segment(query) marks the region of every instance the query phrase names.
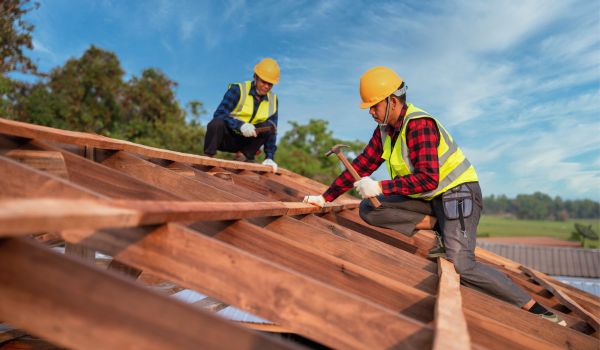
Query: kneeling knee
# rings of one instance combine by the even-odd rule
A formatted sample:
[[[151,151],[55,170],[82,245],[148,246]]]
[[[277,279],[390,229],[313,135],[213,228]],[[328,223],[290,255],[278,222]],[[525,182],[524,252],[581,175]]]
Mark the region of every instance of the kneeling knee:
[[[221,119],[215,118],[213,118],[207,125],[207,130],[212,130],[224,127],[225,125],[225,121]]]
[[[373,225],[370,214],[374,209],[372,205],[369,200],[363,199],[360,204],[359,209],[359,216],[366,222]]]

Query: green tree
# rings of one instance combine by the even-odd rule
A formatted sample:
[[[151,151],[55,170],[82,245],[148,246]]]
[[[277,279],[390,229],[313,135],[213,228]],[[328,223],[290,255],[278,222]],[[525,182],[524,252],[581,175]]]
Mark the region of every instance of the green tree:
[[[26,49],[33,49],[31,33],[35,27],[22,18],[29,12],[39,7],[39,3],[35,2],[33,4],[28,0],[4,0],[0,2],[0,73],[4,74],[8,72],[16,71],[24,73],[37,73],[37,68],[30,58],[25,55],[23,51]]]
[[[25,15],[40,6],[36,1],[32,5],[29,0],[4,0],[0,2],[0,116],[11,118],[15,118],[15,105],[21,91],[26,88],[26,84],[11,79],[6,74],[12,72],[31,73],[38,74],[37,67],[31,59],[25,55],[24,50],[33,48],[31,33],[35,27],[22,19]]]
[[[174,89],[178,85],[158,69],[145,69],[140,77],[133,76],[128,82],[123,81],[124,72],[117,57],[114,53],[92,46],[79,58],[73,58],[66,62],[64,66],[53,69],[47,79],[43,79],[17,94],[13,102],[16,106],[18,119],[33,123],[72,130],[91,132],[157,147],[192,153],[201,153],[205,132],[198,118],[205,112],[200,101],[188,102],[189,116],[176,99]]]
[[[140,78],[134,77],[128,82],[124,97],[123,105],[124,121],[118,131],[118,137],[152,146],[193,153],[202,153],[205,132],[198,119],[204,112],[201,101],[192,101],[187,104],[191,115],[186,119],[186,111],[182,109],[175,97],[174,89],[178,84],[171,80],[163,73],[156,69],[145,69]]]
[[[55,117],[69,129],[74,129],[102,134],[110,135],[122,117],[120,99],[125,86],[122,80],[124,72],[117,57],[114,53],[100,49],[92,45],[89,49],[85,51],[81,58],[71,58],[64,66],[53,69],[50,75],[49,86],[50,90],[58,100]]]
[[[333,146],[341,143],[350,146],[348,153],[358,154],[364,148],[365,144],[357,140],[353,141],[347,141],[335,138],[330,130],[328,130],[328,121],[317,119],[311,119],[308,124],[302,125],[293,121],[288,122],[292,125],[292,129],[286,132],[280,140],[278,145],[277,160],[281,166],[297,173],[327,184],[340,174],[341,171],[339,159],[335,156],[324,157],[324,154]]]

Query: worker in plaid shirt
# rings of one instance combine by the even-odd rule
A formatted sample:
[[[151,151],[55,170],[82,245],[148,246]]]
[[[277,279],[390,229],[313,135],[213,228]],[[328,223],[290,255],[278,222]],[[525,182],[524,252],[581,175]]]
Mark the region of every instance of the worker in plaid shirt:
[[[428,215],[434,215],[437,219],[435,230],[441,234],[440,246],[430,250],[429,257],[444,256],[453,263],[462,283],[477,288],[553,322],[565,326],[566,322],[533,300],[528,294],[495,268],[475,261],[476,232],[482,209],[482,195],[476,171],[455,141],[438,120],[425,111],[406,101],[406,85],[394,71],[385,67],[374,67],[366,72],[360,79],[361,108],[367,109],[378,125],[365,149],[351,164],[361,177],[357,182],[346,169],[322,195],[308,195],[303,201],[322,207],[354,186],[363,199],[359,210],[361,218],[371,225],[392,229],[408,236],[414,235],[416,225]],[[369,177],[384,161],[390,176],[389,180],[376,181]],[[375,196],[382,205],[377,208],[368,200]]]

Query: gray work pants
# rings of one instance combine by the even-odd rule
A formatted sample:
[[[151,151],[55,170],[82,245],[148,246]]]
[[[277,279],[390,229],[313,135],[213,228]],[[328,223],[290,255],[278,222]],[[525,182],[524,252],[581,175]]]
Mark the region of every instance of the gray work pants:
[[[403,196],[377,197],[383,205],[375,210],[368,200],[362,200],[360,207],[360,216],[368,223],[375,226],[393,229],[408,236],[413,236],[415,226],[426,215],[435,215],[438,220],[438,227],[441,232],[448,260],[454,263],[456,272],[460,275],[461,283],[499,298],[520,307],[526,304],[531,298],[527,293],[515,284],[505,275],[492,266],[475,261],[476,233],[483,205],[481,190],[479,184],[475,182],[462,185],[461,193],[470,193],[471,202],[470,207],[462,204],[463,226],[461,220],[450,213],[450,219],[444,212],[444,196],[448,205],[452,198],[451,190],[428,202]],[[463,202],[467,202],[469,198],[462,198]]]

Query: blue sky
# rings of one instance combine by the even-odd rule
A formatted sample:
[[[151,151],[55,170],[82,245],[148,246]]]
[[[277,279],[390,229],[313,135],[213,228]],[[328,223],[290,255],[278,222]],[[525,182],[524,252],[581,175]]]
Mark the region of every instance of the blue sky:
[[[201,118],[204,124],[210,119],[229,83],[251,79],[253,65],[264,57],[274,57],[282,68],[281,83],[273,89],[280,96],[280,131],[287,131],[289,119],[305,123],[311,118],[326,119],[337,138],[367,141],[375,126],[367,111],[359,109],[358,81],[363,72],[372,66],[385,65],[397,71],[407,83],[409,101],[433,114],[445,124],[478,171],[484,194],[506,194],[510,196],[538,191],[565,198],[589,198],[600,201],[600,1],[343,1],[333,0],[313,1],[289,0],[267,1],[169,1],[165,0],[129,1],[51,0],[41,1],[41,7],[27,17],[35,25],[33,57],[44,71],[60,65],[72,57],[78,57],[92,44],[116,53],[128,75],[139,75],[145,67],[159,68],[178,83],[177,95],[182,104],[194,99],[203,101],[209,114]],[[374,177],[381,179],[387,174],[378,171]]]

